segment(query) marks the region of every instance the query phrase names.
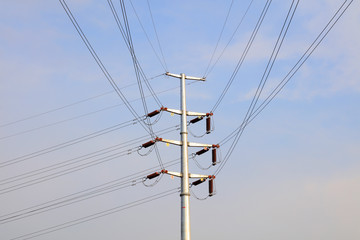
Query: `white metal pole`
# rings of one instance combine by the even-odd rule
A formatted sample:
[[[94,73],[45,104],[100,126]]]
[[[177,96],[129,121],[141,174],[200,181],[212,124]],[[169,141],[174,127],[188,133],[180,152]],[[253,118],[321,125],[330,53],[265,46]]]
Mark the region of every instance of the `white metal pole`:
[[[181,240],[191,240],[190,231],[190,205],[189,200],[190,196],[189,187],[189,178],[188,155],[188,141],[187,122],[186,101],[185,78],[185,74],[181,73],[181,108],[182,112],[181,121],[181,139],[182,143],[181,150],[181,171],[182,175],[181,184],[181,195],[180,193],[181,199]]]

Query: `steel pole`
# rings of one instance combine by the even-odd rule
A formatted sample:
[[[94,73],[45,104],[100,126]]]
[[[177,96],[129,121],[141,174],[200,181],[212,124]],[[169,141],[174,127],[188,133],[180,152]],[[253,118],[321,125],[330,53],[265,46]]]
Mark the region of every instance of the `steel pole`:
[[[190,196],[189,187],[189,178],[188,155],[188,143],[187,120],[186,100],[185,79],[185,74],[181,73],[181,108],[182,112],[181,121],[181,139],[182,143],[181,150],[181,171],[182,175],[181,182],[181,195],[180,193],[181,199],[181,240],[191,240],[190,231],[190,205],[189,200]]]

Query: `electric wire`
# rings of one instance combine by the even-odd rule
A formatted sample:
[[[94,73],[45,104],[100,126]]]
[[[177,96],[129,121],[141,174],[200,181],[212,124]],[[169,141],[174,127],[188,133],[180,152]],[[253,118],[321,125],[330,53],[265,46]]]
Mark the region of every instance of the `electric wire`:
[[[345,0],[333,16],[312,43],[298,61],[287,74],[272,92],[268,96],[256,109],[251,116],[226,138],[224,140],[228,141],[228,137],[235,138],[233,143],[237,143],[241,135],[236,134],[244,131],[242,130],[259,115],[264,109],[275,97],[285,86],[292,78],[301,67],[311,55],[320,44],[343,15],[350,6],[352,4],[353,0],[346,5],[345,4],[349,1]],[[216,171],[214,175],[217,175],[223,168],[225,164],[228,160],[232,152],[226,158],[223,163]]]
[[[168,69],[167,65],[163,52],[160,42],[156,27],[154,19],[150,5],[149,0],[147,0],[147,4],[150,14],[153,27],[156,37],[159,49],[160,49],[160,51],[165,67],[166,72],[168,72]]]
[[[13,164],[9,162],[14,162],[15,163],[18,159],[19,161],[19,162],[38,156],[38,152],[41,156],[43,153],[41,152],[45,151],[50,150],[49,152],[56,151],[50,149],[55,148],[58,146],[56,145],[54,146],[47,148],[28,154],[18,157],[2,162],[0,162],[0,168],[4,167],[11,164]],[[167,92],[172,91],[179,88],[180,87],[175,87],[167,89],[157,92],[157,94],[161,94]],[[111,128],[117,128],[116,127],[117,125],[98,131],[105,131]],[[92,133],[79,138],[86,138],[90,136],[88,135],[96,134],[97,132],[96,133]],[[125,124],[132,121],[134,122],[137,120],[135,119],[134,119],[127,122],[120,124]],[[189,82],[191,83],[187,83],[187,85],[190,85],[196,83],[198,82]],[[120,106],[118,105],[123,105],[123,103],[122,103],[120,104],[118,104],[110,107]],[[69,142],[65,142],[58,145],[65,145]],[[141,99],[139,98],[137,99],[131,101],[131,102]],[[152,125],[159,120],[157,120],[153,123],[150,124]],[[74,141],[78,139],[74,139],[69,141]],[[101,109],[98,111],[104,110],[106,109]],[[37,155],[35,156],[29,156],[31,155]],[[133,125],[135,124],[137,123],[133,123]],[[113,130],[115,131],[117,129]],[[146,96],[147,97],[150,95]],[[59,148],[60,149],[63,147]],[[25,158],[27,159],[22,159]]]
[[[56,178],[72,173],[103,163],[124,156],[128,155],[136,151],[137,147],[136,148],[123,151],[116,153],[85,163],[83,163],[74,167],[67,169],[62,170],[55,173],[50,174],[33,179],[22,183],[16,184],[12,186],[0,189],[0,195],[1,195],[30,186],[37,184]]]
[[[146,115],[149,113],[146,101],[144,95],[142,84],[140,77],[140,72],[141,72],[139,63],[138,62],[135,53],[130,30],[130,25],[129,25],[124,1],[120,0],[121,7],[122,11],[123,19],[126,31],[127,31],[128,43],[130,47],[130,52],[132,56],[134,68],[135,72],[142,101],[145,114]],[[157,145],[154,146],[156,155],[159,163],[161,167],[163,167],[160,153],[159,152]],[[156,138],[149,118],[146,118],[150,132],[152,138]]]
[[[62,149],[66,147],[92,139],[100,136],[120,129],[126,127],[137,124],[137,123],[136,119],[133,119],[126,122],[120,123],[92,133],[61,143],[27,154],[1,162],[0,164],[0,168],[1,168],[17,163],[36,157],[58,150]]]
[[[260,28],[269,8],[271,4],[272,0],[267,0],[262,11],[260,16],[256,24],[244,50],[230,78],[220,96],[214,105],[211,111],[212,112],[214,112],[220,104],[234,80],[246,57],[258,32],[259,28]]]
[[[107,0],[118,27],[123,37],[130,52],[132,59],[136,77],[138,84],[139,89],[145,114],[146,115],[148,114],[148,110],[141,81],[139,76],[143,76],[146,84],[147,84],[148,88],[153,95],[155,100],[158,98],[154,95],[152,89],[145,76],[136,57],[134,48],[131,37],[130,26],[128,22],[125,5],[124,1],[120,0],[121,11],[123,16],[124,28],[122,25],[115,8],[111,0]],[[148,123],[149,134],[154,138],[156,137],[153,131],[152,127],[148,118],[145,119]],[[161,167],[162,166],[162,162],[160,154],[156,145],[155,150],[158,161]],[[157,103],[161,105],[160,101]]]
[[[225,52],[227,48],[233,39],[239,28],[242,24],[242,23],[249,11],[251,6],[252,5],[254,0],[251,0],[246,10],[237,26],[227,43],[219,55],[216,60],[208,71],[206,71],[205,76],[205,78],[212,72],[214,68],[217,64]]]
[[[27,116],[7,123],[0,125],[0,128],[15,124],[21,122],[35,118],[51,113],[71,107],[78,105],[82,103],[90,101],[94,99],[99,98],[116,92],[113,90],[105,92],[96,95],[67,104],[59,107],[50,109],[46,111]],[[132,86],[137,84],[138,83],[134,83],[123,86],[119,89],[124,89]],[[151,80],[157,78],[161,76],[164,76],[164,74],[159,74],[148,79]]]
[[[1,128],[11,125],[28,120],[35,118],[51,113],[67,108],[83,103],[88,101],[108,95],[114,92],[115,91],[109,91],[87,98],[71,103],[57,108],[52,109],[39,113],[35,114],[25,117],[3,124],[0,125],[0,129]]]
[[[132,46],[130,46],[130,41],[128,32],[122,25],[120,19],[116,10],[113,4],[112,0],[107,0],[109,6],[113,15],[119,30],[131,55],[133,62],[135,61],[140,71],[140,74],[144,81],[151,94],[158,105],[160,108],[162,105],[160,99],[159,99],[149,83],[146,76],[139,63],[137,58],[136,57],[133,53]],[[121,5],[123,9],[123,4],[120,0],[120,5]]]
[[[242,126],[245,126],[250,117],[253,113],[254,109],[259,98],[266,83],[273,66],[275,62],[282,45],[291,23],[297,8],[299,0],[297,2],[293,9],[294,4],[294,0],[293,0],[291,4],[279,34],[276,42],[274,46],[266,67],[253,98],[246,114],[245,115]],[[238,140],[242,135],[245,128],[241,127],[237,133],[236,132],[235,138],[228,151],[225,156],[223,164],[224,165],[227,161],[236,147]],[[223,167],[223,166],[220,166],[218,170],[220,171]],[[289,20],[290,14],[291,16]]]
[[[157,59],[163,68],[165,72],[167,72],[166,68],[164,64],[157,53],[151,41],[150,40],[150,39],[142,23],[139,16],[138,15],[136,10],[131,0],[129,1],[130,3],[132,8],[139,23],[145,35],[147,40],[151,47]]]
[[[136,118],[144,129],[146,132],[150,133],[149,129],[146,127],[135,110],[127,100],[125,96],[115,82],[112,77],[107,70],[98,56],[90,43],[83,32],[81,28],[77,22],[71,11],[64,0],[59,0],[62,6],[69,18],[76,30],[86,46],[89,51],[97,64],[100,68],[106,78],[121,99],[124,103],[133,116]]]
[[[82,118],[91,115],[95,114],[112,109],[118,107],[122,106],[125,104],[123,103],[113,105],[109,106],[93,111],[82,114],[69,118],[58,121],[40,126],[11,134],[6,136],[0,137],[0,141],[1,140],[21,135],[35,131],[46,128],[61,124],[67,122]],[[157,94],[161,94],[170,91],[174,90],[179,88],[180,87],[176,87],[172,88],[166,89],[165,90],[157,92]],[[128,101],[131,103],[139,100],[142,98],[138,98],[134,99]],[[150,124],[153,125],[157,123],[159,119],[158,120],[154,122]],[[152,95],[148,95],[144,97],[147,98],[151,96]],[[141,119],[145,120],[145,117]],[[147,124],[146,121],[145,124]]]
[[[234,0],[231,0],[231,2],[224,22],[217,41],[215,47],[213,51],[209,62],[206,68],[205,72],[203,76],[204,76],[205,79],[205,75],[206,76],[209,69],[211,63],[212,63],[214,56],[219,44],[221,38],[223,34],[223,32],[227,23],[228,19],[229,16],[234,2]]]
[[[11,222],[25,218],[45,212],[72,204],[92,198],[96,197],[126,188],[127,187],[134,186],[141,181],[142,183],[144,179],[144,175],[152,173],[151,171],[158,169],[158,166],[143,170],[139,172],[104,183],[87,189],[58,198],[39,204],[19,210],[0,216],[0,224]],[[165,163],[163,164],[167,167],[172,166],[180,163],[179,158]]]
[[[0,190],[0,195],[40,183],[62,176],[90,167],[106,162],[113,160],[122,156],[126,156],[139,150],[140,146],[137,146],[130,149],[114,153],[85,163],[65,169],[43,176],[20,183],[1,189]],[[65,167],[79,163],[111,152],[131,146],[135,143],[144,141],[145,136],[131,140],[125,143],[116,145],[71,159],[35,170],[22,174],[9,178],[5,179],[0,185],[2,185],[32,177]],[[174,131],[174,129],[168,128],[163,131],[164,134]],[[178,126],[175,127],[178,129]],[[163,166],[160,168],[163,169]]]
[[[65,200],[44,206],[27,212],[21,213],[0,219],[0,225],[19,220],[39,214],[45,212],[63,207],[76,203],[93,198],[99,196],[119,190],[132,186],[133,186],[141,182],[142,178],[138,178],[138,179],[131,180],[131,182],[118,183],[119,184],[102,189],[91,192],[75,197]]]
[[[149,196],[129,203],[125,204],[103,211],[98,212],[81,218],[50,227],[37,231],[26,234],[10,239],[11,240],[17,240],[22,239],[22,240],[34,238],[43,235],[51,233],[66,228],[70,227],[106,216],[133,207],[165,197],[173,194],[179,192],[179,188],[174,188],[169,190]]]

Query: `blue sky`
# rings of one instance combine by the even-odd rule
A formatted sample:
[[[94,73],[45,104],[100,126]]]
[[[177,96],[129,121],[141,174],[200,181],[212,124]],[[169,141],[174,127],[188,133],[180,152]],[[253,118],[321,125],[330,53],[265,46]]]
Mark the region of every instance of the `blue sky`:
[[[320,45],[282,91],[246,129],[230,159],[216,179],[217,195],[204,201],[191,198],[192,239],[326,239],[359,239],[360,195],[360,137],[360,112],[359,108],[360,92],[360,31],[357,26],[360,20],[360,4],[355,0],[347,11]],[[58,1],[18,1],[0,2],[0,110],[1,114],[0,141],[1,163],[135,118],[121,103],[81,40]],[[162,49],[170,72],[202,77],[217,41],[231,1],[151,1],[151,8]],[[180,238],[180,200],[177,193],[170,196],[85,223],[41,236],[34,239],[159,239]],[[264,70],[291,1],[273,1],[255,40],[229,91],[214,114],[215,131],[199,139],[190,135],[191,142],[218,143],[241,123]],[[37,184],[0,195],[0,215],[7,214],[151,168],[158,166],[155,153],[142,157],[135,152],[107,162]],[[106,1],[68,0],[68,5],[99,56],[119,87],[124,87],[123,92],[140,115],[144,114],[141,103],[131,60]],[[164,176],[155,187],[145,187],[142,183],[88,200],[19,220],[0,225],[1,239],[10,239],[134,201],[178,186],[179,180]],[[317,1],[302,0],[299,4],[292,23],[260,100],[265,98],[298,60],[343,2],[339,0]],[[187,85],[188,110],[202,112],[210,111],[230,77],[242,52],[265,2],[255,0],[243,22],[218,63],[207,77],[207,82]],[[1,168],[1,180],[55,164],[146,135],[138,123],[133,125],[62,149]],[[125,0],[136,54],[148,78],[164,74],[164,70],[152,50],[128,1]],[[149,81],[156,92],[172,89],[158,95],[164,107],[179,108],[179,83],[177,79],[160,76]],[[236,28],[250,1],[234,1],[230,14],[215,56],[224,48]],[[133,1],[134,7],[157,53],[160,54],[146,1]],[[163,112],[160,121],[153,126],[155,131],[178,125],[179,118]],[[173,146],[158,145],[164,163],[178,158],[179,150]],[[101,94],[105,95],[76,105],[16,123],[15,121]],[[212,174],[216,168],[201,170],[190,160],[190,172]],[[192,189],[198,197],[206,197],[208,187],[204,184]],[[194,134],[201,135],[204,131],[204,121],[189,127]],[[17,182],[2,184],[0,190],[34,179],[34,177]],[[197,159],[206,168],[210,163],[209,154]],[[147,100],[149,110],[159,109],[150,96]],[[158,137],[177,139],[179,134],[174,131]],[[142,140],[122,149],[127,150],[140,146]],[[228,150],[229,145],[220,148],[223,157]],[[168,170],[179,171],[179,165],[173,165]],[[119,3],[114,1],[115,6],[119,10]]]

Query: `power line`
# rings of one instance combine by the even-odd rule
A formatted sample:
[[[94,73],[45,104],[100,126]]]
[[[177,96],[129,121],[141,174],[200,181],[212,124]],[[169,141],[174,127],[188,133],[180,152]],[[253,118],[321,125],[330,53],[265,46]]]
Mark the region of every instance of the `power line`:
[[[213,51],[209,62],[206,68],[204,75],[204,77],[206,76],[209,69],[211,63],[212,63],[214,56],[219,44],[221,38],[227,22],[234,2],[234,0],[231,0],[231,2],[224,22],[217,41],[215,47]]]
[[[133,49],[131,43],[131,37],[129,34],[129,30],[128,26],[123,27],[117,12],[113,4],[112,0],[107,0],[110,8],[115,20],[119,30],[131,55],[133,62],[139,70],[141,72],[136,72],[136,74],[137,78],[139,73],[141,77],[142,77],[147,87],[152,95],[154,99],[157,103],[160,108],[162,106],[161,102],[154,91],[149,83],[145,74],[141,67],[140,62],[139,64],[138,60],[134,54]],[[125,13],[123,9],[124,5],[121,0],[120,1],[120,5],[122,6],[122,10],[123,14],[126,14]],[[126,16],[124,15],[125,20],[126,22]]]
[[[129,25],[124,1],[120,0],[120,2],[125,29],[125,33],[123,33],[124,29],[121,24],[120,20],[114,7],[112,3],[112,0],[108,0],[108,2],[112,10],[112,12],[117,23],[119,29],[122,34],[125,41],[127,40],[127,44],[131,55],[132,56],[133,64],[138,85],[140,93],[145,114],[146,115],[147,115],[149,111],[148,110],[146,101],[144,95],[144,93],[141,80],[140,81],[140,76],[143,72],[138,61],[137,61],[131,35],[130,29],[130,25]],[[152,128],[152,126],[150,123],[150,119],[146,118],[147,123],[150,131],[150,135],[154,138],[156,137]],[[158,149],[155,145],[155,150],[157,158],[159,162],[160,166],[162,166],[162,162],[160,154]],[[149,85],[147,81],[145,76],[144,82],[148,84],[148,90],[152,90],[151,86]],[[156,95],[153,95],[156,100]]]
[[[97,64],[100,68],[106,78],[121,99],[134,117],[136,118],[144,129],[149,133],[150,133],[149,129],[144,125],[143,121],[142,121],[137,113],[130,104],[127,100],[125,96],[115,82],[112,77],[107,70],[98,56],[90,43],[83,32],[81,28],[77,22],[71,11],[64,0],[59,0],[62,6],[69,18],[76,30],[94,59]]]
[[[15,124],[21,122],[35,118],[51,113],[67,108],[83,103],[103,96],[108,95],[114,92],[115,91],[108,91],[97,95],[87,98],[71,103],[60,107],[49,110],[39,113],[31,115],[27,117],[22,118],[0,125],[0,128]],[[134,85],[133,83],[132,85]]]
[[[0,140],[1,140],[25,134],[31,132],[61,124],[66,122],[75,120],[81,118],[98,113],[124,105],[124,103],[119,103],[121,104],[117,104],[106,107],[90,112],[89,112],[65,119],[55,122],[47,124],[41,126],[26,130],[22,131],[9,135],[1,137],[0,136]],[[157,92],[157,94],[161,94],[167,92],[172,91],[179,88],[180,87],[172,87],[174,88],[170,88]],[[135,99],[129,100],[130,103],[136,101],[141,100],[141,97]],[[148,95],[144,97],[147,98],[153,95]],[[145,119],[142,115],[141,117],[144,121]],[[187,85],[194,84],[192,83],[188,83]],[[137,121],[136,118],[135,121]],[[153,125],[153,124],[154,123],[150,124]]]
[[[0,168],[1,168],[20,162],[42,155],[48,153],[70,146],[105,134],[109,133],[122,128],[133,125],[137,123],[136,119],[134,119],[129,121],[114,125],[98,131],[88,134],[84,136],[73,139],[65,142],[48,147],[41,150],[40,150],[5,161],[0,163]]]
[[[156,37],[159,49],[160,49],[160,51],[164,64],[166,68],[166,72],[168,72],[168,68],[167,65],[163,52],[160,42],[156,28],[154,19],[151,9],[150,5],[149,0],[147,0],[147,3],[151,18],[152,22],[152,23]]]
[[[167,72],[167,68],[162,61],[156,51],[143,25],[141,21],[133,4],[131,0],[129,1],[131,5],[137,19],[145,35],[147,40],[151,47],[157,59],[163,68],[165,72]]]
[[[110,91],[104,92],[103,93],[80,100],[71,103],[55,108],[39,113],[31,115],[0,125],[0,128],[4,127],[28,120],[35,118],[67,108],[83,103],[88,101],[108,95],[115,92],[114,90]],[[51,126],[56,125],[63,122],[72,120],[80,118],[84,116],[90,115],[96,113],[113,108],[119,106],[124,105],[124,103],[120,104],[118,104],[110,106],[91,112],[87,113],[67,119],[50,124],[48,125]],[[124,89],[137,84],[138,83],[134,83],[122,87],[119,89]],[[160,74],[150,78],[148,79],[151,80],[157,78],[161,76],[164,76],[164,74]],[[138,99],[134,99],[129,101],[129,102],[133,102],[140,99],[139,97]],[[46,125],[47,126],[42,126],[38,128],[44,128],[48,126]],[[164,92],[164,91],[160,92],[157,92],[157,94],[160,94]],[[169,89],[168,90],[168,91],[173,90],[173,88]],[[150,96],[149,94],[146,98]],[[28,131],[32,131],[34,130],[30,130]]]
[[[70,221],[57,225],[37,231],[19,236],[9,240],[29,239],[54,232],[62,229],[70,227],[106,216],[121,211],[125,210],[132,207],[138,206],[142,204],[156,200],[173,194],[179,192],[179,188],[175,188],[157,194],[124,204],[107,210],[98,212],[75,220]]]
[[[85,163],[65,169],[43,176],[20,183],[14,185],[6,188],[0,189],[0,195],[30,186],[50,180],[59,177],[100,164],[106,162],[113,160],[122,156],[126,156],[130,154],[139,150],[141,146],[136,146],[126,150],[118,152],[102,157],[90,161]],[[35,170],[6,179],[4,179],[0,185],[6,184],[32,177],[65,167],[79,163],[111,152],[131,146],[135,143],[144,141],[145,136],[131,140],[125,143],[116,145],[100,150],[55,164]],[[169,128],[162,131],[163,135],[172,131],[173,129]],[[163,168],[163,165],[160,167]]]
[[[260,16],[255,26],[246,46],[231,76],[224,89],[220,95],[217,101],[214,105],[211,111],[212,112],[214,112],[220,104],[227,92],[235,78],[250,49],[259,29],[262,24],[263,21],[267,12],[272,1],[273,0],[267,0],[262,11]]]
[[[349,1],[345,0],[342,4],[320,33],[301,57],[298,61],[287,74],[283,79],[268,96],[256,109],[248,118],[247,120],[243,122],[240,126],[223,140],[224,143],[235,137],[233,144],[235,147],[243,131],[245,127],[257,117],[264,109],[286,85],[316,49],[331,30],[349,7],[352,4],[353,0],[351,0],[345,7],[345,4]],[[220,171],[221,171],[228,160],[232,152],[229,151],[230,155],[227,154],[226,158],[215,172],[215,175],[218,175]],[[232,150],[234,147],[231,147]]]
[[[133,186],[139,183],[144,180],[144,175],[150,174],[153,171],[159,167],[152,167],[130,175],[95,186],[90,188],[49,201],[30,207],[0,216],[0,224],[11,222],[25,218],[45,212],[72,204],[92,198],[100,196],[116,191],[120,190],[127,187]],[[179,164],[179,159],[176,159],[163,164],[167,167]]]
[[[253,98],[251,103],[245,116],[243,122],[244,126],[248,120],[249,116],[252,115],[253,111],[265,85],[276,59],[286,35],[293,18],[299,2],[298,0],[294,8],[293,9],[294,4],[294,0],[293,0],[289,9],[287,15],[277,39],[277,40],[274,46],[266,67],[263,74]],[[236,134],[235,138],[229,150],[226,154],[224,160],[222,164],[216,171],[220,171],[226,163],[229,158],[234,150],[237,144],[238,140],[241,136],[245,128],[242,126]],[[289,20],[290,14],[291,16]]]
[[[206,71],[205,76],[206,77],[210,74],[223,55],[225,51],[233,39],[239,28],[242,25],[243,21],[247,14],[254,0],[251,0],[246,10],[240,20],[236,28],[225,46],[219,55],[216,60],[212,65],[209,70]]]

